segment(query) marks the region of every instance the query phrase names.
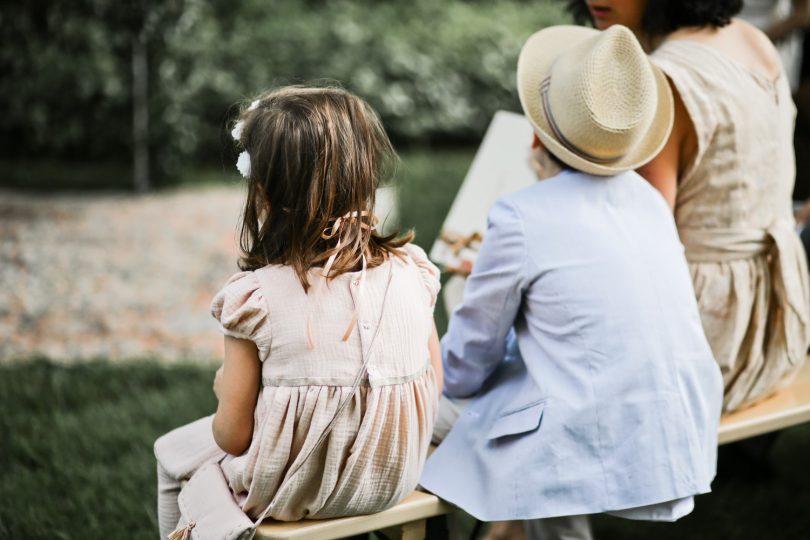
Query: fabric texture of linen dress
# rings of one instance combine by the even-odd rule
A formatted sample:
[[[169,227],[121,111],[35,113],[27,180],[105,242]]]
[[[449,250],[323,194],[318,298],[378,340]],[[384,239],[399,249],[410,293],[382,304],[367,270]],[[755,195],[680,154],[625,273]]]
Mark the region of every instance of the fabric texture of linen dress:
[[[439,289],[439,272],[420,248],[407,244],[401,257],[392,257],[382,265],[368,270],[362,285],[360,271],[338,275],[315,294],[305,292],[291,266],[274,265],[234,275],[213,300],[211,310],[226,335],[255,342],[262,362],[262,386],[257,403],[253,438],[248,450],[242,456],[227,456],[221,467],[246,513],[254,517],[272,503],[268,517],[286,521],[307,518],[322,518],[378,512],[396,504],[416,487],[427,453],[437,409],[437,391],[427,344],[433,329],[432,309]],[[175,475],[191,472],[202,463],[180,466],[178,462],[212,460],[212,453],[194,449],[190,455],[182,449],[190,431],[210,430],[210,419],[179,428],[158,440],[155,447],[159,463]],[[371,350],[367,373],[324,442],[299,466],[350,392],[376,331],[378,335]],[[359,308],[357,324],[346,342],[341,339],[357,304]],[[309,350],[306,327],[310,318],[315,347]],[[317,268],[310,270],[310,284],[320,277]]]
[[[795,178],[795,169],[792,137],[796,111],[784,72],[774,81],[708,45],[689,40],[670,40],[662,45],[650,56],[675,85],[692,121],[697,137],[697,153],[691,166],[679,182],[675,211],[676,222],[692,275],[704,329],[722,373],[725,386],[724,410],[733,410],[766,397],[788,383],[804,361],[810,341],[808,279],[805,254],[794,228],[791,196]]]

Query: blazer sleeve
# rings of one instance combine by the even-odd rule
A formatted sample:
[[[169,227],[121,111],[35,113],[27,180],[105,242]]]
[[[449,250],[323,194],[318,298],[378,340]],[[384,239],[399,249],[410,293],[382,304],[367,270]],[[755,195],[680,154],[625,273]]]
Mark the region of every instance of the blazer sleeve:
[[[528,260],[523,223],[517,208],[507,199],[499,199],[490,211],[486,233],[471,274],[467,279],[463,301],[451,316],[447,332],[442,340],[445,393],[451,397],[467,397],[477,392],[503,359],[506,351],[507,336],[515,321],[523,295],[528,285]]]

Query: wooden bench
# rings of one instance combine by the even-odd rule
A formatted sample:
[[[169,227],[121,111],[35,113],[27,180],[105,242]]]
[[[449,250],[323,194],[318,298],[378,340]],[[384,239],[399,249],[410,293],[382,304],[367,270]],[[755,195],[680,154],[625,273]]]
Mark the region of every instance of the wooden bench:
[[[453,507],[432,494],[416,491],[394,507],[376,514],[323,520],[305,520],[297,522],[279,522],[267,519],[258,529],[255,538],[259,540],[292,540],[296,539],[317,540],[329,540],[357,535],[379,530],[392,540],[423,540],[425,536],[427,518],[447,514]]]
[[[268,520],[258,529],[256,538],[262,540],[329,540],[381,530],[389,539],[420,540],[425,538],[426,518],[447,514],[453,507],[434,495],[416,491],[395,507],[378,514],[326,520],[307,520],[299,522],[285,523]],[[719,443],[723,444],[752,437],[810,421],[810,358],[790,386],[757,405],[724,416],[721,420],[719,432]]]
[[[808,359],[794,380],[789,386],[767,399],[751,407],[725,415],[721,420],[719,431],[719,444],[729,443],[804,423],[810,421],[810,359]]]

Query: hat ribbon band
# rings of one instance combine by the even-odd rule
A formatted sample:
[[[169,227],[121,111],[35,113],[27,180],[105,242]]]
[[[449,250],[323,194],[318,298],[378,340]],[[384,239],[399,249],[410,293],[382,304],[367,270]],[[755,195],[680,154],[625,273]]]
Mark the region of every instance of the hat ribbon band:
[[[627,154],[618,155],[620,156],[606,158],[595,156],[583,150],[567,139],[560,129],[555,119],[550,106],[548,93],[552,76],[548,75],[541,83],[540,88],[541,100],[544,112],[550,127],[558,141],[567,149],[578,156],[589,161],[600,164],[604,164],[617,161]]]

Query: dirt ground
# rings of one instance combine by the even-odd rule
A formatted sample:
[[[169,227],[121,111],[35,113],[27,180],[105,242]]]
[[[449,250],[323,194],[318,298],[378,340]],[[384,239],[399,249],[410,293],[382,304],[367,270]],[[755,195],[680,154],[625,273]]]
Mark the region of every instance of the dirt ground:
[[[187,190],[140,197],[128,195],[84,195],[36,196],[0,191],[0,362],[42,356],[61,361],[101,358],[113,360],[154,357],[170,361],[179,360],[203,361],[221,357],[222,337],[208,309],[211,298],[237,268],[236,238],[242,195],[240,186]]]

